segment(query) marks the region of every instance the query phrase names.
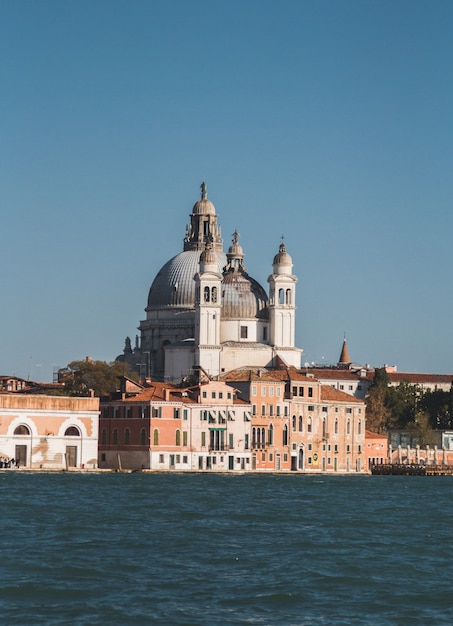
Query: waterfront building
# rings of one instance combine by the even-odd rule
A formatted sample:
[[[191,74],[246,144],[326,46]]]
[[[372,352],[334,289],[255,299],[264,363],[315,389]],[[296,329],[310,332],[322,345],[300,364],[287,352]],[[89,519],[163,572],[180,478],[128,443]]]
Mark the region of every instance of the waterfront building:
[[[16,393],[0,394],[0,458],[9,460],[14,459],[20,467],[49,469],[90,468],[97,468],[99,402],[99,398],[83,398],[24,394]]]
[[[175,470],[186,471],[201,470],[224,471],[244,471],[250,469],[251,404],[237,397],[235,387],[217,380],[185,386],[177,386],[170,383],[152,382],[137,392],[122,395],[120,399],[109,399],[101,403],[99,451],[99,467],[114,469],[148,469],[166,471]]]
[[[286,368],[267,370],[261,369],[251,370],[246,368],[230,372],[221,378],[241,391],[241,397],[252,403],[252,470],[286,470],[312,472],[366,472],[365,443],[365,402],[322,383],[311,375],[306,375],[295,368]]]
[[[297,277],[292,273],[293,263],[283,241],[273,259],[272,272],[268,278],[269,293],[247,272],[238,233],[234,233],[226,255],[223,250],[223,241],[215,207],[208,199],[206,185],[202,182],[200,199],[195,203],[190,214],[190,224],[186,229],[183,250],[164,264],[153,281],[149,291],[146,309],[146,318],[139,325],[140,334],[133,349],[130,339],[126,339],[124,351],[118,358],[136,369],[155,380],[178,382],[190,375],[194,367],[201,367],[209,376],[214,377],[238,367],[275,367],[279,360],[290,366],[300,367],[301,351],[295,346],[296,288]]]
[[[388,436],[383,434],[376,433],[366,430],[365,435],[365,441],[366,463],[367,469],[370,470],[372,465],[381,465],[389,462],[389,457]]]

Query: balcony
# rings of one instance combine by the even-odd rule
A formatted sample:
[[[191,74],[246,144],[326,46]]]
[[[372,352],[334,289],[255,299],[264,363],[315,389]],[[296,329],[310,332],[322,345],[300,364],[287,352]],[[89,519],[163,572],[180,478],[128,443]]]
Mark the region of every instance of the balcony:
[[[252,449],[262,449],[262,450],[267,448],[272,444],[267,443],[259,442],[252,441],[251,446]]]

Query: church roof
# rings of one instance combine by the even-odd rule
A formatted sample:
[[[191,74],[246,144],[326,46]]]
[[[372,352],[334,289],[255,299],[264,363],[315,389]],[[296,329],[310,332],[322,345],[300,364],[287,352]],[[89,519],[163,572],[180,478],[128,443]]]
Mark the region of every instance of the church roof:
[[[148,307],[184,307],[193,308],[195,305],[195,285],[194,276],[199,270],[199,264],[200,252],[196,250],[188,250],[180,253],[173,257],[162,267],[156,276],[151,286],[148,297]],[[226,255],[222,252],[213,251],[217,259],[218,270],[220,275],[227,261]]]
[[[222,319],[234,318],[247,319],[259,317],[267,319],[269,315],[267,306],[268,300],[266,293],[261,285],[255,280],[243,272],[237,271],[225,273],[222,282]]]
[[[351,363],[351,359],[350,358],[346,341],[346,339],[344,339],[340,356],[339,363],[340,364],[347,364]]]

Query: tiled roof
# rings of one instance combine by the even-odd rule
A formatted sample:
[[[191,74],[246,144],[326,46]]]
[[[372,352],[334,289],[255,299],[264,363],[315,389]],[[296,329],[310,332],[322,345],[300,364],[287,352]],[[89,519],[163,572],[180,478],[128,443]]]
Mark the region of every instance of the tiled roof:
[[[412,384],[451,384],[453,381],[453,374],[433,374],[411,373],[397,372],[399,373],[390,373],[388,374],[390,382],[395,383],[405,382],[406,381]]]
[[[136,395],[129,397],[125,398],[124,401],[135,402],[163,401],[165,401],[165,390],[169,389],[171,393],[178,393],[180,394],[183,390],[168,383],[153,382],[151,386],[145,389],[140,393]]]
[[[228,382],[280,382],[294,381],[317,382],[314,377],[305,375],[306,374],[299,372],[296,368],[292,367],[284,369],[276,369],[268,370],[259,367],[257,368],[240,368],[229,372],[221,377],[221,380]]]
[[[358,399],[351,395],[341,391],[335,389],[329,385],[321,385],[321,401],[323,402],[328,401],[345,402],[350,404],[355,403],[364,404],[363,400]]]
[[[380,434],[372,432],[368,430],[366,430],[365,433],[365,439],[387,439],[387,436],[385,435]]]
[[[334,369],[314,368],[309,370],[314,375],[319,379],[330,380],[362,380],[365,378],[360,376],[360,373],[354,370],[344,369]]]

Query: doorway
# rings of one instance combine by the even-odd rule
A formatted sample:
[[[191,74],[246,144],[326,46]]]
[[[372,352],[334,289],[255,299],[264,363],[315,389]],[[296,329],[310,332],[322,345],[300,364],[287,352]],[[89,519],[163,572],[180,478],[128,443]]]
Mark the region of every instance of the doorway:
[[[77,467],[77,446],[66,446],[66,463],[67,467]]]
[[[22,467],[27,466],[27,445],[16,445],[15,448],[15,458],[17,464]]]

